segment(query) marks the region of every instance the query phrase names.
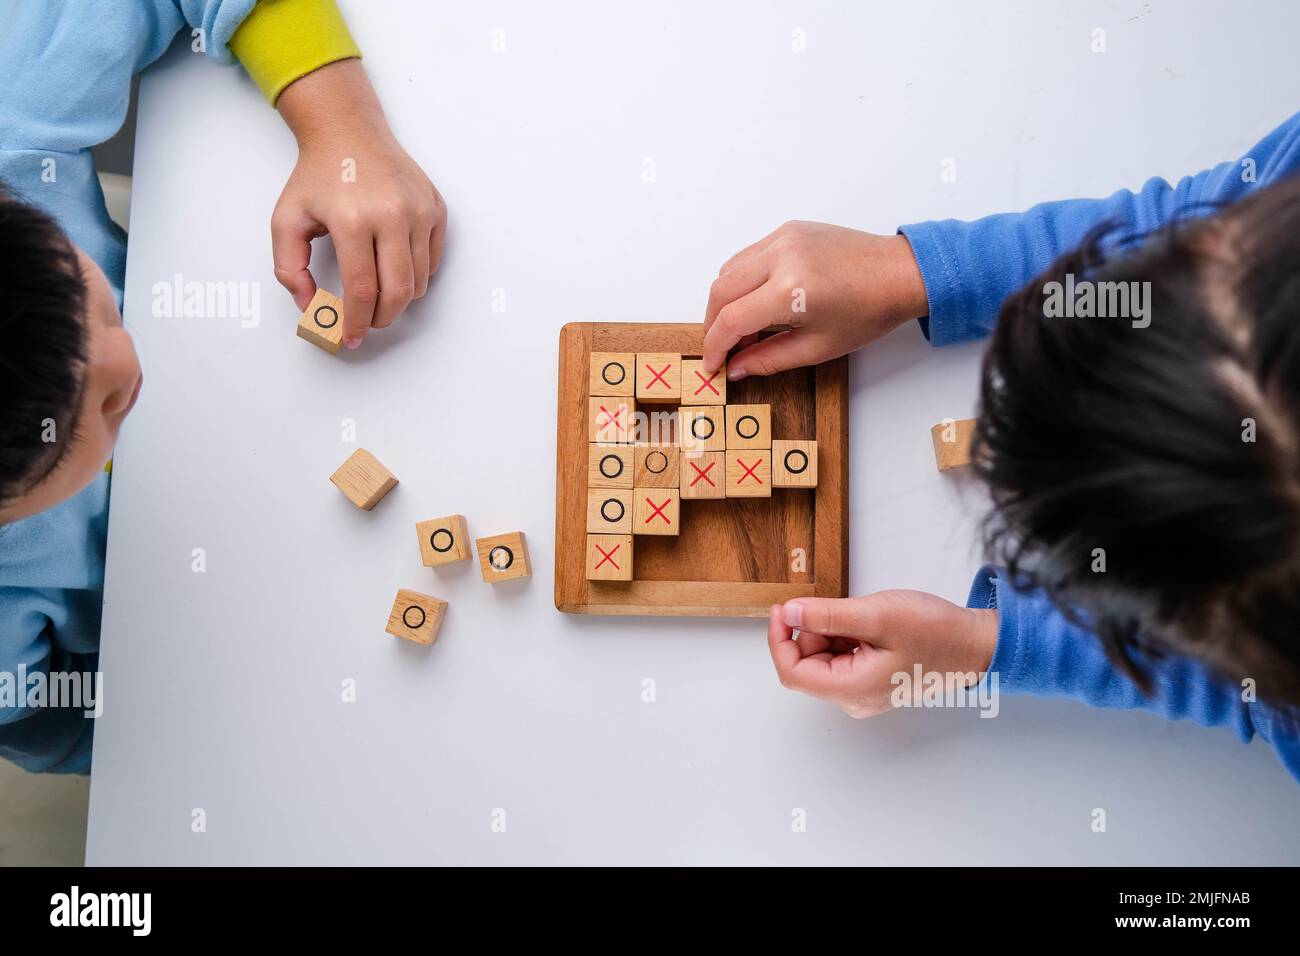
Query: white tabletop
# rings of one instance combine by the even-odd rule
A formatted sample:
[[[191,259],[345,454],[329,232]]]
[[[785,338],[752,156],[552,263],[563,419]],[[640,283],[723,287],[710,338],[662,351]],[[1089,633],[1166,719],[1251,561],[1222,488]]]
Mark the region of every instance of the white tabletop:
[[[1294,47],[1300,8],[1278,1],[1225,17],[1220,3],[871,3],[716,2],[467,4],[343,3],[395,130],[448,198],[452,229],[442,273],[400,326],[335,359],[294,337],[295,307],[273,280],[267,217],[295,158],[292,139],[244,75],[176,48],[142,82],[125,315],[145,358],[146,386],[116,453],[103,639],[106,709],[97,729],[87,856],[89,863],[1298,863],[1300,793],[1265,745],[1143,714],[1095,711],[1071,702],[1004,697],[996,720],[969,711],[904,711],[864,723],[777,685],[759,621],[566,617],[552,607],[556,337],[567,320],[696,321],[719,263],[787,218],[827,220],[885,232],[914,219],[973,216],[1193,171],[1243,150],[1293,111]],[[973,411],[978,347],[934,351],[911,326],[852,362],[852,592],[905,585],[963,600],[979,555],[971,542],[979,497],[934,469],[928,426]],[[468,563],[437,573],[421,566],[413,522],[457,511],[474,535],[525,530],[535,573],[523,586],[488,587]],[[260,283],[262,320],[154,318],[152,287],[174,278]],[[369,514],[352,507],[326,479],[355,446],[341,440],[344,419],[402,483]],[[423,649],[383,633],[397,588],[430,592],[451,602],[438,644]],[[317,243],[317,279],[337,289],[329,241]],[[1107,811],[1107,833],[1091,832],[1094,807]],[[1090,52],[1095,27],[1106,30],[1106,53]],[[940,178],[947,158],[956,160],[956,183]]]

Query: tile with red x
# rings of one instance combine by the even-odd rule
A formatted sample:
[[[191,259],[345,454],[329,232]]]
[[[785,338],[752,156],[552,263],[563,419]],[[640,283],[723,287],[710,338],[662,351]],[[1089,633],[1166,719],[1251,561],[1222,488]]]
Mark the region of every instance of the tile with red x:
[[[632,535],[590,534],[587,538],[586,574],[587,580],[622,581],[629,581],[633,579],[633,539]]]
[[[710,375],[704,372],[702,359],[685,359],[682,363],[681,396],[681,405],[725,405],[727,400],[727,384],[725,364]]]
[[[683,500],[720,499],[726,497],[726,469],[724,452],[696,452],[682,451],[679,473],[680,494]]]
[[[635,427],[634,420],[636,408],[635,402],[632,398],[598,396],[589,398],[588,419],[588,441],[594,443],[630,443],[633,439]]]
[[[682,358],[680,354],[664,353],[636,353],[636,384],[635,395],[638,402],[679,404],[682,397]]]
[[[680,533],[680,493],[675,489],[653,488],[636,488],[633,494],[633,533],[647,535],[668,535],[675,536]]]
[[[770,449],[733,449],[725,452],[726,494],[727,498],[760,497],[772,497],[772,483],[771,454]]]

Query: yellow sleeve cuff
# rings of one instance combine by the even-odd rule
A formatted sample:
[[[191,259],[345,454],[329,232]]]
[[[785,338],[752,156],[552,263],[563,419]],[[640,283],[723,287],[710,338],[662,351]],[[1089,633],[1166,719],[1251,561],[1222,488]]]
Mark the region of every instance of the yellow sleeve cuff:
[[[230,48],[273,106],[286,87],[306,74],[338,60],[360,57],[360,52],[333,0],[259,0],[231,38]]]

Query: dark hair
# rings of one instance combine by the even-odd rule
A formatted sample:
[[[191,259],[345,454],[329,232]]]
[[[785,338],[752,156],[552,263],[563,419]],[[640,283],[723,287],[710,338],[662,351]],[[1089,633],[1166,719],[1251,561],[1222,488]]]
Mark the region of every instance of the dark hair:
[[[0,505],[22,495],[57,466],[74,438],[86,362],[86,287],[75,249],[58,225],[44,212],[7,194],[0,184],[0,429]]]
[[[1015,587],[1041,586],[1070,618],[1095,630],[1113,660],[1147,692],[1153,687],[1142,663],[1167,651],[1196,657],[1231,679],[1253,678],[1260,697],[1300,704],[1300,179],[1289,179],[1200,219],[1186,220],[1134,241],[1103,227],[1005,302],[984,360],[980,412],[974,436],[975,468],[991,491],[994,508],[984,528],[992,559],[1006,566]],[[1147,283],[1147,327],[1123,317],[1047,317],[1048,283],[1065,283],[1067,274],[1092,282]]]

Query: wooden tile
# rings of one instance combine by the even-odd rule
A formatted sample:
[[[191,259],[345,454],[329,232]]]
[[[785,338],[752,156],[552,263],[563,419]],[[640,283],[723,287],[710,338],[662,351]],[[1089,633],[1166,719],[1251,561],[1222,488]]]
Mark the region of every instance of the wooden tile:
[[[635,488],[634,493],[633,534],[677,536],[680,532],[680,492],[675,488]]]
[[[589,488],[622,488],[629,489],[633,488],[634,462],[634,448],[630,445],[613,445],[591,444],[588,448],[589,459],[587,484]]]
[[[330,479],[357,507],[368,511],[394,487],[398,484],[398,479],[367,450],[359,448],[333,473]]]
[[[483,580],[488,583],[496,583],[510,579],[530,577],[531,573],[525,539],[523,532],[509,532],[503,534],[476,539],[476,548]]]
[[[776,488],[815,488],[817,484],[817,445],[816,441],[778,440],[772,442],[772,485]]]
[[[648,445],[635,446],[634,487],[678,488],[680,448],[670,445]]]
[[[587,530],[589,534],[626,534],[632,532],[633,506],[633,491],[629,489],[606,489],[589,489],[587,511]]]
[[[331,354],[337,354],[341,347],[343,334],[343,308],[341,300],[323,289],[319,288],[301,317],[297,327],[297,335]]]
[[[386,628],[386,633],[423,645],[432,645],[436,640],[448,603],[412,590],[402,589],[397,592]]]
[[[588,441],[602,443],[628,443],[632,442],[636,404],[633,399],[624,397],[590,397],[588,409]]]
[[[752,497],[770,497],[772,492],[771,455],[770,449],[729,449],[725,452],[726,462],[726,498]]]
[[[680,354],[664,353],[638,353],[636,360],[636,398],[639,403],[679,403],[681,399],[681,378],[682,358]]]
[[[629,534],[587,534],[586,539],[586,576],[587,580],[612,581],[631,581],[633,577],[633,536]]]
[[[727,390],[726,368],[725,364],[710,376],[704,373],[702,359],[683,359],[682,364],[681,391],[681,403],[692,405],[725,405]]]
[[[682,406],[678,411],[679,420],[678,427],[681,449],[700,452],[721,451],[726,448],[725,410],[723,406]]]
[[[694,453],[683,450],[681,454],[679,469],[680,481],[678,486],[682,500],[719,499],[726,497],[725,457],[722,451]]]
[[[967,465],[971,462],[971,445],[975,424],[975,419],[956,420],[947,418],[933,426],[931,430],[936,462],[939,472]]]
[[[618,396],[631,397],[635,395],[635,353],[594,352],[591,354],[588,393],[592,396]]]
[[[772,443],[770,421],[770,404],[753,404],[749,405],[725,405],[726,417],[726,449],[740,448],[744,449],[763,448],[770,449]]]
[[[416,528],[423,566],[433,567],[470,559],[472,554],[465,516],[457,514],[418,522]]]

